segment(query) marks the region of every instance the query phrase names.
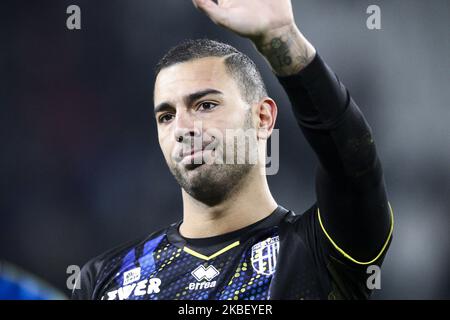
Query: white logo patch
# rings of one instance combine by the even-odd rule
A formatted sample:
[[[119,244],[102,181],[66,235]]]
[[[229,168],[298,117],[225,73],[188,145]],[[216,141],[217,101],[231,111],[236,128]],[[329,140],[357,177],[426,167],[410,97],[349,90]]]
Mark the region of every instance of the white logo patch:
[[[202,265],[200,265],[193,271],[190,273],[194,276],[197,281],[203,281],[201,280],[205,279],[208,281],[210,281],[218,275],[219,275],[219,272],[214,266],[210,265],[206,268]]]
[[[124,286],[131,283],[139,280],[141,276],[141,269],[142,268],[138,267],[123,273],[123,284]]]
[[[276,270],[276,263],[278,255],[279,249],[279,235],[262,241],[252,246],[252,250],[251,261],[253,269],[259,274],[268,275],[272,275]]]

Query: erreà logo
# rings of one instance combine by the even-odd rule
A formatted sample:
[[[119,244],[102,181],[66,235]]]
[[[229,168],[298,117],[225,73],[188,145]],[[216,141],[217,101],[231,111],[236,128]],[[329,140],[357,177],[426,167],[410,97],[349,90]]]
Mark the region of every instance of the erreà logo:
[[[219,272],[214,266],[210,265],[206,268],[202,265],[200,265],[193,271],[191,273],[195,278],[198,282],[199,281],[205,280],[210,281],[216,277],[219,273]]]

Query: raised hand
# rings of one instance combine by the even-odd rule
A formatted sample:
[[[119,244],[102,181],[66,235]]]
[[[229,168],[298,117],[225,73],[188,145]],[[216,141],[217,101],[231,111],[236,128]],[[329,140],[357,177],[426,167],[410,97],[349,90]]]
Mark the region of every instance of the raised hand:
[[[290,0],[218,0],[218,4],[212,0],[193,0],[194,5],[208,16],[215,23],[251,40],[255,45],[258,51],[264,56],[271,66],[273,71],[278,75],[284,76],[296,73],[310,63],[314,57],[316,52],[314,48],[300,32],[295,23],[293,14],[292,5]]]
[[[193,0],[194,5],[208,16],[217,24],[226,28],[240,35],[251,39],[260,37],[274,30],[290,26],[295,24],[290,0],[219,0],[217,4],[212,0]]]

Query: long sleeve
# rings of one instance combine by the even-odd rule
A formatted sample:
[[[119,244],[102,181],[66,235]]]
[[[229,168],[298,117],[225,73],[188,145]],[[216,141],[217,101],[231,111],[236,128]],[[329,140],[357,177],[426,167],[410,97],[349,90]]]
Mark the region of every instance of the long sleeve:
[[[360,110],[345,87],[317,53],[312,62],[298,74],[286,77],[278,77],[291,102],[296,119],[304,135],[320,161],[316,173],[315,183],[318,209],[317,218],[325,236],[335,249],[335,253],[361,264],[373,261],[385,250],[392,232],[391,210],[388,202],[382,168],[376,149],[371,129]]]

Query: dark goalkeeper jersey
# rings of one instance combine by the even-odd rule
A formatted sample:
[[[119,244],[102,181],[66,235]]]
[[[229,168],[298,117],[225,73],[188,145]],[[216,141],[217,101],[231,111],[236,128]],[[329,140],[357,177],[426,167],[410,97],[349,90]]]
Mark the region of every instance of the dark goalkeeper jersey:
[[[372,291],[368,287],[368,267],[374,265],[380,267],[391,240],[393,229],[393,214],[387,199],[382,169],[376,150],[371,130],[359,109],[337,77],[317,54],[313,61],[297,75],[278,78],[290,99],[297,122],[318,158],[315,185],[317,200],[311,207],[300,215],[280,206],[266,218],[242,229],[218,236],[198,239],[187,239],[179,234],[179,221],[146,237],[111,250],[89,261],[82,269],[78,282],[80,288],[73,291],[73,298],[84,299],[144,300],[179,299],[255,300],[278,299],[367,299]]]

